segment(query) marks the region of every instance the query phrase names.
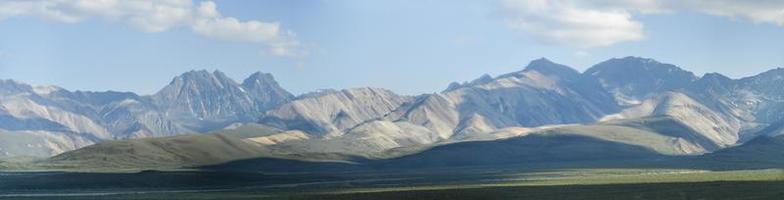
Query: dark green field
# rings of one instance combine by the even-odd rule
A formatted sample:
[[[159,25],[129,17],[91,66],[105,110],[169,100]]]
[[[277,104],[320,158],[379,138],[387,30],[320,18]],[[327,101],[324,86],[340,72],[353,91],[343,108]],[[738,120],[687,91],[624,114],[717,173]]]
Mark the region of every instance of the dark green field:
[[[55,196],[41,197],[15,197],[7,199],[147,199],[271,199],[333,199],[338,200],[361,199],[527,199],[580,200],[599,199],[603,200],[612,199],[659,199],[680,200],[703,199],[784,199],[784,182],[766,181],[737,181],[729,182],[723,181],[721,182],[674,183],[630,184],[586,185],[540,186],[493,186],[478,188],[440,189],[352,193],[340,194],[298,194],[290,193],[274,194],[252,191],[210,192],[170,192],[110,195]]]
[[[362,173],[324,174],[274,174],[207,172],[153,172],[104,174],[100,173],[0,173],[0,199],[784,199],[784,170],[774,170],[719,171],[651,169],[582,169],[553,171],[541,170],[516,171],[512,170],[472,170],[457,172]]]
[[[383,192],[328,195],[295,196],[291,199],[333,199],[337,200],[356,199],[535,199],[539,200],[548,199],[557,200],[628,199],[657,199],[680,200],[703,199],[784,199],[784,182],[750,181],[752,182],[715,182],[681,183],[631,184],[587,185],[541,186],[501,186],[481,188],[430,190]]]

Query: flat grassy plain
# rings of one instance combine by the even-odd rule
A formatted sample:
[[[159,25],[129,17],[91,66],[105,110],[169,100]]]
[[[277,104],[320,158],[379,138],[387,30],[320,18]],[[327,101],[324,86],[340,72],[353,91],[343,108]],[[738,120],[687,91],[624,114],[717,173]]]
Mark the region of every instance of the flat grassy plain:
[[[594,169],[518,171],[508,170],[476,170],[469,172],[433,172],[381,173],[353,173],[324,175],[310,174],[267,174],[192,172],[144,172],[136,174],[81,174],[63,173],[41,174],[0,174],[0,199],[223,199],[784,199],[784,171],[779,169],[726,171],[652,169]]]

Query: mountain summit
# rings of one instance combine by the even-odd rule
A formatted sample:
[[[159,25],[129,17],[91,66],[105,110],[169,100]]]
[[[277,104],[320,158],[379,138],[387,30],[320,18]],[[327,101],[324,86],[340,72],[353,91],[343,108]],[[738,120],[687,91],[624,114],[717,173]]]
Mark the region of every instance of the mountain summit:
[[[219,71],[209,72],[205,70],[199,71],[190,71],[174,78],[171,83],[155,94],[152,97],[160,107],[169,115],[175,115],[190,116],[202,120],[213,120],[227,118],[243,117],[248,115],[254,107],[254,104],[248,93],[238,84],[223,73]]]
[[[241,86],[245,89],[253,100],[255,108],[254,109],[258,111],[267,110],[290,101],[294,99],[294,95],[293,95],[281,87],[271,74],[268,73],[256,72],[244,80]]]
[[[653,95],[663,92],[686,87],[698,79],[692,72],[686,71],[674,65],[670,64],[661,63],[652,59],[636,57],[625,57],[623,58],[614,58],[595,65],[584,72],[584,74],[595,78],[610,92],[615,95],[616,99],[623,104],[634,104]]]
[[[552,76],[559,76],[570,80],[575,79],[581,74],[578,71],[570,67],[560,64],[555,63],[545,58],[541,58],[536,60],[531,61],[526,68],[525,71],[536,71],[545,75]]]

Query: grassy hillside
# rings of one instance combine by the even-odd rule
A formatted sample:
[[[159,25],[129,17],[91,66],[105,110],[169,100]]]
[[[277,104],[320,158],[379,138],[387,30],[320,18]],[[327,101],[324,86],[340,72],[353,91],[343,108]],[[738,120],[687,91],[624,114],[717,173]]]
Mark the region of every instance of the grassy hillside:
[[[46,160],[35,162],[34,166],[40,168],[89,170],[91,169],[102,170],[153,169],[166,169],[207,165],[221,163],[239,159],[253,158],[270,154],[268,149],[263,146],[242,140],[247,137],[269,134],[276,131],[266,127],[254,125],[246,125],[229,130],[209,134],[187,135],[157,138],[136,139],[105,142],[61,154]]]
[[[511,166],[522,167],[561,166],[578,167],[582,165],[589,166],[620,166],[624,165],[637,166],[660,162],[655,160],[670,159],[672,155],[684,155],[700,150],[699,145],[672,136],[693,134],[691,130],[665,117],[640,120],[590,125],[575,125],[559,127],[536,132],[526,135],[499,140],[462,142],[446,144],[430,148],[408,150],[415,153],[388,159],[353,159],[358,164],[346,165],[319,163],[300,164],[300,170],[306,170],[306,166],[315,171],[342,169],[361,170],[399,170],[429,168],[454,168],[478,166],[491,166],[498,167]],[[211,169],[246,171],[278,170],[268,158],[261,158],[236,161],[209,167]],[[663,164],[651,167],[667,167]],[[668,133],[660,133],[654,131],[665,131]]]
[[[703,155],[698,158],[701,162],[712,163],[715,165],[725,166],[729,168],[780,168],[784,167],[784,135],[780,135],[778,136],[761,136],[739,146],[723,149],[712,153]]]
[[[766,137],[751,141],[747,144],[704,156],[676,157],[700,152],[712,144],[688,127],[672,118],[659,116],[625,120],[618,120],[589,125],[573,125],[556,127],[502,140],[449,143],[434,147],[423,146],[414,148],[390,150],[390,154],[399,156],[385,159],[337,154],[298,153],[272,145],[264,145],[248,140],[277,133],[276,129],[254,124],[246,125],[207,134],[115,141],[98,144],[62,154],[46,160],[35,162],[30,167],[12,163],[0,163],[0,167],[34,169],[63,169],[97,171],[112,171],[203,167],[211,170],[281,172],[371,170],[408,169],[481,166],[529,166],[578,167],[582,166],[619,167],[674,167],[718,169],[752,168],[759,163],[754,161],[776,159],[763,165],[767,167],[782,163],[782,140]]]

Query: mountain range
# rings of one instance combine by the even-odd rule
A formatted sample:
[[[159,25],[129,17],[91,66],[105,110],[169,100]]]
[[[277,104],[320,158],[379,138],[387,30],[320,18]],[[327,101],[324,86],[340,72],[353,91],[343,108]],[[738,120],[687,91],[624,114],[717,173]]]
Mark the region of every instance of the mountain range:
[[[784,69],[774,69],[751,77],[732,79],[717,73],[710,73],[699,77],[674,65],[636,56],[606,60],[582,72],[543,58],[532,61],[522,70],[496,76],[484,75],[472,81],[451,84],[441,92],[414,96],[400,95],[382,88],[361,88],[319,91],[295,96],[280,87],[270,74],[255,73],[241,83],[236,82],[219,71],[191,71],[174,78],[171,83],[153,95],[143,96],[126,92],[96,92],[70,91],[57,87],[33,86],[10,80],[0,82],[0,156],[8,158],[23,156],[51,157],[38,162],[45,166],[58,167],[90,166],[100,168],[190,167],[226,164],[237,166],[272,159],[348,163],[371,163],[375,166],[393,166],[410,165],[446,166],[641,159],[667,157],[699,157],[709,159],[748,159],[762,151],[777,159],[784,160],[779,152],[766,152],[781,149],[784,100]]]
[[[254,73],[240,84],[229,78],[220,71],[210,72],[202,70],[188,72],[174,78],[171,83],[153,95],[143,96],[128,92],[96,92],[70,91],[54,86],[33,86],[11,80],[0,81],[0,139],[0,156],[42,156],[46,157],[100,142],[121,139],[155,137],[197,133],[223,128],[233,123],[252,122],[258,120],[259,114],[268,109],[292,100],[294,96],[280,87],[270,74]]]

